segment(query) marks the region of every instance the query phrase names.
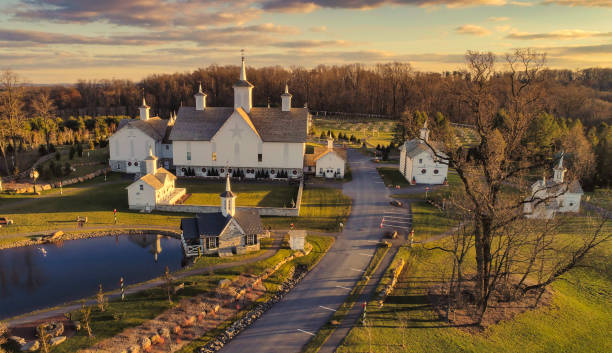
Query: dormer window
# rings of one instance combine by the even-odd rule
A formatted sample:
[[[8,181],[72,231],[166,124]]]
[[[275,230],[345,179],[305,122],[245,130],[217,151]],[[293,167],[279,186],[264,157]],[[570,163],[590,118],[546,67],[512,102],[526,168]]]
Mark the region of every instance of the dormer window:
[[[419,159],[419,164],[422,164],[423,163],[423,159]]]

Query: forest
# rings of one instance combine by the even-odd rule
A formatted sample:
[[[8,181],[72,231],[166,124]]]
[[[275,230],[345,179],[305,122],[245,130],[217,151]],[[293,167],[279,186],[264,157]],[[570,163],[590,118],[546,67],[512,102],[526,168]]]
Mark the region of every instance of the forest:
[[[139,82],[123,80],[80,81],[73,85],[38,86],[29,84],[10,71],[5,71],[0,87],[1,107],[0,159],[4,160],[0,168],[6,174],[9,168],[6,156],[15,150],[38,149],[43,142],[49,150],[51,142],[62,144],[77,141],[88,144],[91,139],[97,144],[113,132],[120,117],[137,117],[143,93],[153,114],[165,118],[182,105],[194,106],[193,94],[201,82],[207,97],[207,106],[231,106],[233,102],[233,84],[239,76],[239,67],[212,65],[192,72],[150,75]],[[254,106],[280,106],[280,94],[288,83],[294,107],[307,105],[311,111],[322,111],[381,115],[399,122],[417,113],[445,117],[454,123],[474,124],[473,113],[465,101],[456,94],[457,88],[474,79],[467,70],[438,73],[416,71],[407,63],[394,62],[369,66],[357,64],[335,66],[320,65],[310,69],[299,67],[286,68],[279,66],[257,68],[247,67],[247,78],[254,84],[253,101]],[[531,132],[541,145],[553,145],[561,134],[578,131],[589,141],[593,152],[593,171],[587,184],[606,186],[610,184],[612,129],[609,125],[612,114],[612,68],[591,68],[577,71],[545,69],[540,71],[537,78],[540,88],[537,103],[541,114],[531,122]],[[504,94],[508,89],[508,72],[502,69],[488,79],[503,107]],[[505,112],[499,111],[499,117],[503,118]]]

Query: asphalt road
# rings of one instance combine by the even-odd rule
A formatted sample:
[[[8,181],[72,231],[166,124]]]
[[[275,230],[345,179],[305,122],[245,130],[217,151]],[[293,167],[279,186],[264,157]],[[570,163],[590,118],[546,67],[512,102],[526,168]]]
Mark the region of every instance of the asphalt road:
[[[376,164],[370,162],[368,158],[355,151],[349,150],[349,161],[352,172],[352,181],[343,185],[343,192],[353,199],[352,211],[343,231],[327,254],[320,262],[295,288],[251,326],[226,345],[221,351],[226,353],[261,352],[299,352],[302,348],[343,302],[366,268],[382,235],[379,225],[384,214],[398,213],[407,211],[390,206],[388,197],[389,192],[376,171]]]

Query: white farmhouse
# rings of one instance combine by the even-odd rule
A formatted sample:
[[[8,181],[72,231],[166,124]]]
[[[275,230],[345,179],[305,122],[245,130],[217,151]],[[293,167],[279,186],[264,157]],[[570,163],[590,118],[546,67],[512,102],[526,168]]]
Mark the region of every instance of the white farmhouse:
[[[149,108],[143,96],[142,106],[140,108],[140,119],[125,119],[120,121],[118,129],[109,139],[109,149],[110,155],[109,162],[110,166],[113,171],[142,175],[146,173],[144,161],[148,154],[149,149],[153,149],[156,156],[159,156],[161,165],[167,169],[172,168],[172,145],[168,138],[174,122],[173,115],[168,120],[157,117],[150,117]]]
[[[157,157],[154,156],[151,147],[148,158],[147,156],[144,162],[147,174],[143,176],[126,188],[128,191],[128,203],[130,209],[145,210],[149,211],[154,209],[157,204],[173,204],[182,198],[186,191],[184,188],[175,188],[176,176],[163,168],[157,168]]]
[[[405,142],[400,148],[400,161],[399,170],[406,180],[413,184],[443,184],[447,182],[448,165],[443,161],[436,157],[436,154],[442,157],[446,156],[435,147],[438,144],[429,141],[429,135],[430,131],[427,127],[427,120],[420,130],[420,137]],[[428,145],[435,148],[435,153]]]
[[[563,155],[562,155],[557,166],[553,170],[553,180],[543,178],[535,182],[531,187],[531,195],[525,199],[524,209],[523,210],[526,218],[552,219],[556,213],[575,212],[579,212],[583,191],[579,182],[575,180],[568,184],[564,179],[565,172],[568,170],[563,167]]]
[[[334,148],[333,139],[329,138],[328,141],[327,147],[315,146],[313,154],[309,154],[305,155],[304,173],[314,173],[316,177],[335,178],[344,178],[345,170],[347,159],[347,152],[345,148]]]
[[[245,63],[243,57],[240,76],[240,80],[233,85],[234,93],[234,107],[206,107],[206,94],[200,89],[195,95],[195,107],[181,107],[170,136],[173,146],[173,160],[178,177],[188,174],[199,176],[223,176],[227,173],[239,172],[247,178],[253,178],[266,172],[271,178],[286,174],[290,178],[301,178],[304,160],[304,156],[309,120],[308,108],[291,108],[291,96],[286,85],[285,92],[281,95],[282,103],[281,108],[252,107],[252,90],[254,86],[247,81]]]

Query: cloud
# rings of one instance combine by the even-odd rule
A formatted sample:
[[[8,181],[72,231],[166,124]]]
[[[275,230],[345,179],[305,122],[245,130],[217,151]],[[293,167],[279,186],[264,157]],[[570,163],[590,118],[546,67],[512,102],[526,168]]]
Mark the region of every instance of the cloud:
[[[275,43],[274,42],[273,46],[287,48],[313,48],[334,46],[337,47],[344,46],[348,46],[352,43],[342,40],[298,40],[296,41],[286,41]]]
[[[612,36],[612,32],[587,31],[576,29],[569,30],[561,30],[544,33],[532,33],[515,31],[509,34],[506,38],[511,39],[529,40],[550,39],[564,40],[577,39],[591,37],[607,37]]]
[[[612,0],[545,0],[543,4],[551,4],[567,6],[574,7],[580,6],[587,7],[612,7]]]
[[[315,32],[326,32],[327,30],[327,26],[323,25],[321,26],[315,26],[310,28],[310,31]]]
[[[559,55],[564,55],[587,54],[612,54],[612,44],[602,44],[598,45],[576,46],[552,47],[546,48],[546,50]]]
[[[491,32],[487,29],[483,27],[476,25],[471,24],[467,24],[457,27],[455,30],[457,33],[470,35],[483,36],[489,35]]]
[[[489,17],[488,20],[492,22],[501,22],[510,20],[510,18],[508,17]]]
[[[16,18],[37,21],[41,20],[68,23],[80,23],[103,22],[120,25],[145,27],[192,26],[203,26],[237,24],[242,24],[259,16],[261,12],[260,9],[249,7],[251,1],[243,2],[226,2],[218,0],[181,1],[167,0],[21,0],[22,4],[12,13]]]
[[[449,8],[490,5],[497,6],[501,6],[506,4],[508,0],[267,0],[263,0],[261,5],[264,10],[293,13],[295,12],[308,13],[320,8],[347,9],[357,9],[362,10],[380,7],[385,5],[432,6],[444,5]]]

